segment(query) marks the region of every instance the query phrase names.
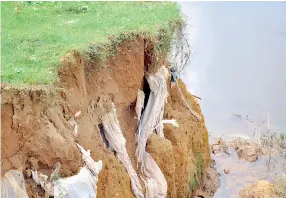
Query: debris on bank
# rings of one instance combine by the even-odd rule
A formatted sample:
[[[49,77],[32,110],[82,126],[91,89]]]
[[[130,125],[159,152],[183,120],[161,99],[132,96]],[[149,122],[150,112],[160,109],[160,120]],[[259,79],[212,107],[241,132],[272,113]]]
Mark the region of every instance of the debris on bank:
[[[70,177],[64,178],[60,178],[60,167],[61,167],[59,163],[56,164],[55,169],[50,176],[50,179],[48,176],[41,173],[36,170],[31,170],[32,174],[32,178],[36,184],[40,186],[45,192],[45,197],[66,198],[79,198],[77,197],[86,198],[92,198],[90,197],[96,198],[97,193],[97,189],[98,175],[102,168],[102,162],[100,159],[97,163],[91,158],[90,154],[90,150],[86,150],[78,144],[77,145],[82,154],[82,158],[86,166],[80,168],[79,174]],[[12,198],[19,196],[8,196]]]

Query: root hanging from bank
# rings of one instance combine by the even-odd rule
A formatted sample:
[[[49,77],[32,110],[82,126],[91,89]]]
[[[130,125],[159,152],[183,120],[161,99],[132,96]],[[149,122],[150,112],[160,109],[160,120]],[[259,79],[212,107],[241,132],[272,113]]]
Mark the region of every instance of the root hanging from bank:
[[[188,65],[190,63],[191,57],[191,49],[187,38],[188,36],[186,32],[185,25],[182,24],[182,26],[176,30],[171,41],[171,49],[168,60],[169,60],[172,69],[175,69],[179,76],[180,75],[181,75],[183,71]]]

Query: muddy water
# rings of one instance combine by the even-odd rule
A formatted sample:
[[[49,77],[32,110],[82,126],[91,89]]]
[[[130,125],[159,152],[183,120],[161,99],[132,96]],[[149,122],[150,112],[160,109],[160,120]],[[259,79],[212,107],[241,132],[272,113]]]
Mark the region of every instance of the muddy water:
[[[184,72],[182,78],[192,92],[202,98],[200,103],[211,139],[224,134],[231,135],[243,133],[251,136],[251,131],[243,126],[242,122],[235,117],[233,113],[248,115],[256,120],[260,117],[265,120],[270,113],[270,121],[273,127],[286,131],[286,94],[285,90],[286,80],[285,76],[286,72],[286,3],[280,2],[180,2],[181,8],[187,17],[188,25],[188,36],[193,52],[191,65]],[[276,173],[276,169],[266,175],[267,169],[265,165],[266,157],[261,157],[257,162],[251,163],[238,159],[236,153],[232,152],[231,156],[214,156],[217,162],[216,168],[221,174],[221,187],[215,194],[215,198],[238,197],[238,192],[246,185],[258,179],[271,180]],[[230,169],[230,174],[224,174],[222,169]]]
[[[230,155],[224,154],[217,154],[216,156],[212,156],[216,162],[216,166],[217,171],[221,174],[220,181],[221,179],[221,186],[217,192],[216,192],[214,197],[219,198],[237,198],[240,190],[247,185],[252,183],[257,180],[262,180],[273,181],[276,175],[282,172],[283,168],[278,164],[273,163],[271,167],[271,171],[268,171],[266,164],[267,158],[266,156],[260,156],[256,162],[248,162],[242,159],[239,159],[235,151],[230,149]],[[224,174],[224,168],[230,172],[228,174]]]

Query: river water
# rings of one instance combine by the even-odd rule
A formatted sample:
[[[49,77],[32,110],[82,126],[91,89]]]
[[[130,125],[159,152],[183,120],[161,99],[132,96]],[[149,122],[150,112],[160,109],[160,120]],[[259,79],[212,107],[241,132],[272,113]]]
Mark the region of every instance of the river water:
[[[216,136],[243,133],[251,135],[251,130],[244,127],[242,122],[232,114],[236,113],[249,116],[257,121],[259,117],[266,120],[269,113],[271,126],[282,131],[286,131],[286,18],[286,3],[280,2],[180,2],[181,8],[187,17],[188,27],[188,38],[193,52],[191,64],[186,68],[182,77],[188,88],[194,94],[202,98],[200,103],[211,139]],[[246,162],[238,159],[235,153],[230,156],[215,156],[218,172],[222,173],[221,180],[221,187],[215,194],[215,198],[238,197],[238,192],[246,185],[251,183],[257,179],[271,179],[274,173],[262,174],[267,172],[263,156],[255,163]],[[230,174],[223,174],[223,169],[230,169]]]

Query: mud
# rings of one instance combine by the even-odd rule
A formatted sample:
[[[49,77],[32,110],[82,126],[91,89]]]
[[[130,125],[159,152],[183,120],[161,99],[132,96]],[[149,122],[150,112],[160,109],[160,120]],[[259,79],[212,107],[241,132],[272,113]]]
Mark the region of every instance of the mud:
[[[103,160],[103,168],[99,175],[97,197],[134,197],[131,190],[130,179],[124,167],[104,142],[100,134],[99,127],[101,123],[100,119],[104,112],[100,110],[108,101],[112,101],[117,109],[117,114],[122,130],[127,142],[127,150],[134,167],[138,173],[135,156],[137,123],[135,106],[138,88],[143,90],[144,80],[144,72],[153,72],[154,68],[146,67],[148,62],[143,39],[138,38],[132,41],[127,41],[120,46],[115,55],[106,61],[92,63],[77,52],[72,52],[62,58],[59,73],[59,82],[50,87],[39,87],[14,88],[7,86],[2,86],[1,118],[2,142],[1,148],[2,154],[1,164],[2,176],[9,170],[18,168],[38,170],[49,175],[57,162],[61,162],[61,177],[75,175],[83,164],[80,152],[75,143],[76,141],[85,148],[91,150],[93,160]],[[193,192],[198,188],[202,180],[204,171],[210,163],[210,157],[207,131],[203,120],[198,122],[189,112],[184,105],[175,86],[169,90],[168,102],[165,108],[164,119],[176,119],[181,127],[177,128],[166,124],[164,131],[166,139],[160,138],[155,134],[148,140],[147,149],[162,170],[168,183],[168,197],[191,197]],[[25,174],[27,191],[30,197],[44,197],[43,191],[37,187],[29,177],[29,174]],[[184,95],[192,108],[201,115],[199,106],[195,99],[188,93],[184,84],[179,82],[181,88]],[[81,115],[75,119],[79,128],[77,138],[73,134],[73,129],[68,120],[79,111],[81,111]],[[158,67],[168,62],[163,54],[154,65]]]

